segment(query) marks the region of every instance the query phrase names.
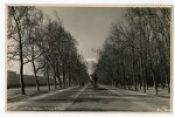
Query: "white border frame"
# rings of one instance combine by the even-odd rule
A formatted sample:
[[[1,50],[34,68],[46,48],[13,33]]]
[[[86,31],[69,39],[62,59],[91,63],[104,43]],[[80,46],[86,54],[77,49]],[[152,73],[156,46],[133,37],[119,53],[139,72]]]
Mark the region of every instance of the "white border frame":
[[[125,117],[129,116],[134,117],[141,117],[139,116],[146,117],[150,116],[159,117],[171,117],[175,116],[174,111],[174,107],[175,101],[171,100],[173,108],[172,113],[164,113],[160,112],[160,113],[139,112],[75,112],[55,112],[57,111],[51,112],[36,112],[38,111],[32,112],[6,112],[6,106],[5,108],[6,102],[6,88],[5,90],[6,84],[5,80],[6,76],[6,42],[6,6],[9,5],[36,5],[36,6],[40,5],[47,6],[45,5],[54,6],[58,5],[61,6],[91,6],[93,7],[98,6],[102,7],[103,6],[111,6],[132,7],[136,7],[143,6],[141,7],[147,6],[145,7],[154,6],[158,7],[165,6],[172,6],[173,4],[173,19],[172,17],[173,23],[171,29],[173,29],[171,32],[172,32],[171,38],[171,77],[172,87],[173,85],[172,95],[175,94],[175,80],[172,80],[174,77],[174,69],[173,69],[175,64],[174,61],[174,47],[175,43],[174,39],[174,23],[175,25],[174,18],[174,8],[175,4],[172,3],[175,3],[171,0],[119,0],[121,1],[111,0],[82,0],[29,0],[31,1],[23,0],[2,0],[0,3],[0,45],[0,67],[1,65],[0,74],[1,75],[0,82],[0,92],[1,96],[0,101],[0,117],[11,117],[11,116],[15,117],[34,116],[43,117],[54,116],[52,117],[61,116],[65,116],[80,117],[85,116],[83,117],[96,116],[102,117],[111,116],[115,117],[117,116],[121,116]]]

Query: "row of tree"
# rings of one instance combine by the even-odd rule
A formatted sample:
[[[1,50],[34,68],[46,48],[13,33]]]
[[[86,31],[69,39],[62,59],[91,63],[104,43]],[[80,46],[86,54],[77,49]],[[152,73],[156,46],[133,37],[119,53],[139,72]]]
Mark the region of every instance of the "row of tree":
[[[127,10],[123,24],[113,24],[111,31],[105,42],[104,47],[99,54],[99,59],[98,63],[96,67],[96,71],[100,78],[99,81],[101,83],[114,85],[118,87],[139,90],[143,89],[144,93],[150,87],[154,87],[156,96],[158,93],[158,86],[163,88],[167,87],[169,93],[170,91],[170,25],[171,19],[170,8],[132,8]]]
[[[80,54],[78,54],[76,47],[77,43],[73,36],[63,27],[62,22],[55,11],[56,20],[50,19],[45,17],[41,11],[34,7],[26,7],[12,6],[8,8],[8,61],[18,61],[20,64],[20,77],[21,93],[25,95],[25,85],[23,75],[23,70],[25,64],[31,63],[36,83],[37,91],[40,91],[40,86],[39,81],[37,77],[40,71],[43,75],[47,78],[48,90],[50,90],[50,79],[54,80],[54,88],[57,89],[57,84],[61,88],[65,88],[68,86],[79,84],[82,82],[87,82],[89,78],[84,60]]]

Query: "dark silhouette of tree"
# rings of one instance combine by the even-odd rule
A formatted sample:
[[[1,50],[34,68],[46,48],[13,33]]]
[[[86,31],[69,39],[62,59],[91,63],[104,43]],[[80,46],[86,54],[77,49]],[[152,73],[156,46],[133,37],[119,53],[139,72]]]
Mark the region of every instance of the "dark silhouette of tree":
[[[40,91],[40,85],[38,77],[39,72],[43,74],[47,77],[48,90],[51,90],[50,85],[51,87],[50,81],[53,77],[55,90],[59,83],[60,88],[65,88],[72,85],[78,85],[82,82],[88,82],[89,78],[86,67],[85,62],[82,56],[78,53],[77,48],[77,44],[76,40],[64,27],[61,20],[55,11],[56,16],[56,20],[47,19],[40,10],[34,7],[28,7],[16,6],[14,7],[9,7],[9,11],[8,36],[9,40],[15,41],[15,44],[9,42],[8,49],[8,57],[9,61],[11,60],[16,61],[20,61],[20,78],[21,90],[22,94],[25,94],[23,75],[23,65],[27,63],[31,63],[33,67],[33,70],[36,83],[37,91]]]
[[[32,9],[31,7],[18,7],[10,6],[12,7],[7,7],[9,8],[8,11],[8,39],[13,40],[14,43],[11,47],[9,44],[8,49],[8,60],[19,60],[20,62],[20,78],[21,92],[24,96],[25,92],[25,86],[23,76],[23,65],[26,63],[28,63],[28,61],[26,61],[26,57],[27,58],[24,52],[23,51],[26,45],[26,25],[25,23],[27,19],[28,11]]]
[[[97,65],[96,70],[100,77],[99,81],[102,83],[114,85],[120,87],[129,89],[134,88],[134,90],[143,89],[144,93],[150,87],[154,86],[156,96],[158,93],[158,88],[161,86],[163,89],[167,83],[168,87],[168,92],[170,92],[170,85],[169,81],[170,77],[169,73],[170,67],[169,63],[170,61],[170,51],[169,47],[170,47],[169,43],[170,39],[170,9],[166,8],[158,8],[154,9],[148,8],[129,8],[125,16],[126,21],[120,24],[113,24],[111,30],[110,34],[106,40],[104,46],[99,55],[99,61]]]

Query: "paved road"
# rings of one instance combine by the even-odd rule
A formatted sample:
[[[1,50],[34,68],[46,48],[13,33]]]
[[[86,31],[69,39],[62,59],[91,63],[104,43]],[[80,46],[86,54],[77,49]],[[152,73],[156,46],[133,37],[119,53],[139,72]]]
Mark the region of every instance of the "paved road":
[[[92,85],[88,85],[84,87],[71,88],[62,90],[58,90],[53,92],[34,97],[20,101],[15,102],[13,101],[8,102],[7,106],[7,110],[20,110],[29,111],[34,110],[44,111],[48,110],[53,111],[59,110],[57,111],[135,111],[133,112],[148,111],[170,111],[170,99],[165,97],[161,97],[151,96],[146,94],[122,89],[118,89],[100,85],[97,89],[93,89]]]

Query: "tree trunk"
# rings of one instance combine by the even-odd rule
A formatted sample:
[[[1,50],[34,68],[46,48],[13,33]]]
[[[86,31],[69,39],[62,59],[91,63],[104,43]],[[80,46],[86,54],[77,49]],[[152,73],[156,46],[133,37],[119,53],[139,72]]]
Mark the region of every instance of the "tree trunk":
[[[137,84],[135,79],[134,70],[132,74],[133,80],[132,78],[133,82],[134,90],[137,91]]]
[[[71,75],[69,75],[69,84],[68,84],[70,88],[71,84]],[[69,72],[69,74],[70,74],[70,73]]]
[[[135,66],[135,62],[134,64],[135,56],[134,58],[135,52],[134,51],[134,47],[132,45],[132,57],[133,55],[132,60],[132,77],[134,88],[135,91],[137,91],[137,85],[135,77],[135,68],[134,70]]]
[[[140,69],[140,91],[142,87],[144,85],[143,81],[143,79],[144,81],[143,76],[142,63],[142,56],[140,59],[140,65],[139,63]],[[143,89],[144,89],[144,88],[143,87]]]
[[[142,90],[142,82],[140,80],[140,90]]]
[[[166,77],[168,88],[168,93],[170,93],[170,80],[168,75],[167,73]]]
[[[162,72],[160,75],[161,85],[162,90],[164,88],[163,83]]]
[[[20,80],[21,90],[21,94],[23,95],[27,94],[25,92],[25,88],[23,76],[23,58],[22,45],[21,35],[19,33],[20,43],[19,41],[20,51]]]
[[[158,95],[158,85],[157,87],[158,84],[156,82],[155,87],[156,85],[155,89],[156,93],[154,94]]]
[[[125,59],[123,65],[122,63],[123,67],[123,73],[124,83],[123,86],[124,84],[124,89],[126,89],[126,77],[125,64]]]
[[[56,76],[56,71],[54,71],[54,88],[57,89],[57,85]]]
[[[146,90],[148,89],[148,81],[147,81],[147,78],[148,78],[148,69],[147,69],[147,57],[145,57],[144,69],[145,68],[145,77],[144,77],[144,81],[145,81],[145,92],[146,92]],[[147,54],[147,53],[146,53]],[[147,55],[146,56],[147,56]]]
[[[158,89],[157,85],[156,78],[154,70],[152,70],[153,78],[155,91],[155,95],[158,95]]]
[[[21,90],[21,94],[23,95],[27,94],[25,92],[25,88],[23,76],[23,61],[20,56],[21,61],[20,59],[20,82]]]
[[[37,75],[36,67],[34,61],[34,59],[32,62],[33,68],[35,79],[37,91],[40,92],[40,86]]]
[[[69,76],[68,77],[69,83],[68,84],[70,88],[71,84],[71,73],[70,64],[68,70],[69,70],[68,73]]]
[[[47,67],[47,82],[49,92],[50,90],[50,82],[49,75],[49,71]]]
[[[149,90],[149,83],[147,81],[147,90]]]
[[[168,93],[170,93],[170,83],[168,81]]]
[[[33,70],[35,78],[36,86],[38,92],[40,92],[40,85],[38,80],[36,68],[35,63],[35,53],[34,46],[31,47],[32,51],[32,60]]]
[[[143,40],[144,36],[143,38],[144,33],[142,32],[144,32],[142,26],[142,16],[140,12],[139,12],[138,16],[139,14],[139,38],[140,52],[140,73],[142,80],[143,84],[142,82],[144,93],[146,92],[146,78],[144,77],[146,77],[144,73],[144,69],[145,67],[144,66],[145,62],[143,58],[145,53],[143,52],[145,52],[144,50],[144,46],[143,42],[144,44]]]
[[[145,94],[146,92],[146,80],[143,68],[144,68],[143,63],[142,54],[139,56],[141,56],[140,59],[140,75],[142,80],[143,90]]]
[[[23,95],[27,94],[25,92],[25,86],[23,76],[23,52],[22,45],[23,47],[22,43],[22,39],[21,32],[18,22],[18,20],[15,16],[15,11],[14,7],[12,8],[14,12],[13,14],[13,18],[15,21],[17,28],[19,39],[19,49],[20,53],[19,51],[20,55],[19,54],[20,58],[20,81],[21,91],[22,96]]]
[[[63,63],[62,68],[63,80],[63,88],[67,87],[65,86],[66,84],[65,73],[65,69],[64,60]]]
[[[138,89],[142,90],[142,80],[140,74],[139,77],[139,84],[140,88]]]
[[[146,93],[146,79],[144,79],[144,93]]]

